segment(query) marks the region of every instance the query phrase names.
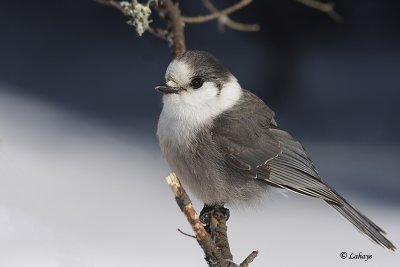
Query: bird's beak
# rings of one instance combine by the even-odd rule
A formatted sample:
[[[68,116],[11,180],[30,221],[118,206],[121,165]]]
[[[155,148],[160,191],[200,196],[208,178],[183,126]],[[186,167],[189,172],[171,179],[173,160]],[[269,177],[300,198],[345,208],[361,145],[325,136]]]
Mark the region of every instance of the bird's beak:
[[[156,86],[155,89],[160,92],[164,94],[178,94],[180,90],[180,88],[178,87],[173,87],[166,85],[158,85],[160,86]]]

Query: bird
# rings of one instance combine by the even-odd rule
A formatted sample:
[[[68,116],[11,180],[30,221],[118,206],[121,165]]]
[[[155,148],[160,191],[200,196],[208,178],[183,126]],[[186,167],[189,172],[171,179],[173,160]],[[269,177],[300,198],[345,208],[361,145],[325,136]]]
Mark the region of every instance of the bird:
[[[316,168],[301,143],[290,134],[278,126],[274,113],[259,97],[242,87],[235,76],[213,55],[204,51],[188,50],[171,61],[166,70],[164,84],[156,86],[156,90],[162,93],[162,108],[157,127],[157,135],[162,153],[171,169],[194,195],[205,204],[204,212],[220,208],[224,209],[224,205],[246,204],[262,198],[269,189],[274,188],[283,189],[322,200],[337,211],[362,233],[374,242],[383,247],[394,251],[396,247],[385,236],[385,231],[356,209],[331,187],[322,180]]]

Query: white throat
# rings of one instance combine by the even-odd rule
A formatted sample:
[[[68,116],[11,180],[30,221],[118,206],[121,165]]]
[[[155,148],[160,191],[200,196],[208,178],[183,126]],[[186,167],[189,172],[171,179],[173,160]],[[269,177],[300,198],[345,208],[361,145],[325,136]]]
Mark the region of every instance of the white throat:
[[[179,145],[186,145],[195,137],[197,132],[204,127],[212,124],[214,118],[230,108],[237,103],[242,95],[242,89],[235,77],[232,76],[229,82],[225,83],[222,89],[218,90],[213,82],[205,82],[201,89],[193,90],[187,92],[183,91],[178,94],[169,94],[163,96],[163,108],[159,120],[157,134],[161,143],[170,141]]]

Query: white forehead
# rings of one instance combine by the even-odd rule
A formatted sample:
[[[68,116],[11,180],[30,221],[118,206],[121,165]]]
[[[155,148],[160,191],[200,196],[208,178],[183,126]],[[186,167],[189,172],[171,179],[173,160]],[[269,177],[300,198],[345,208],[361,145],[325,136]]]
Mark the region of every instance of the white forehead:
[[[169,65],[166,71],[165,78],[166,82],[171,80],[178,84],[182,85],[190,83],[190,77],[192,76],[192,72],[190,66],[186,63],[182,61],[174,60],[169,64]]]

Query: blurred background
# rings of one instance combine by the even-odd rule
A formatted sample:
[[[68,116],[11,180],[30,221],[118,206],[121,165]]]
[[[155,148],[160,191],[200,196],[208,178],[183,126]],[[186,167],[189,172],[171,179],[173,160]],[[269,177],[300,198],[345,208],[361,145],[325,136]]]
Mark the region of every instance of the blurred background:
[[[164,179],[170,172],[160,153],[155,135],[157,122],[161,107],[161,97],[154,90],[154,86],[162,82],[171,57],[167,43],[148,34],[139,38],[118,11],[89,0],[27,1],[15,0],[0,2],[0,266],[205,266],[200,249],[195,241],[178,233],[176,227],[190,233],[191,229],[180,212]],[[335,0],[336,10],[344,19],[343,24],[336,23],[326,15],[291,0],[258,1],[230,16],[238,21],[261,24],[261,31],[256,33],[237,32],[227,29],[221,34],[214,22],[186,26],[187,48],[206,50],[217,56],[235,75],[243,86],[259,95],[276,113],[277,123],[302,141],[325,180],[370,218],[388,232],[388,237],[396,246],[400,245],[400,183],[398,172],[400,161],[400,28],[400,1]],[[399,266],[399,254],[383,250],[358,233],[352,226],[319,201],[287,193],[288,198],[272,192],[258,207],[232,209],[229,230],[233,254],[239,262],[252,250],[259,249],[261,253],[251,266]],[[182,13],[188,16],[207,13],[199,1],[181,1]],[[339,258],[341,252],[374,255],[368,262]],[[215,1],[220,8],[236,1]],[[197,210],[203,206],[193,197]]]

